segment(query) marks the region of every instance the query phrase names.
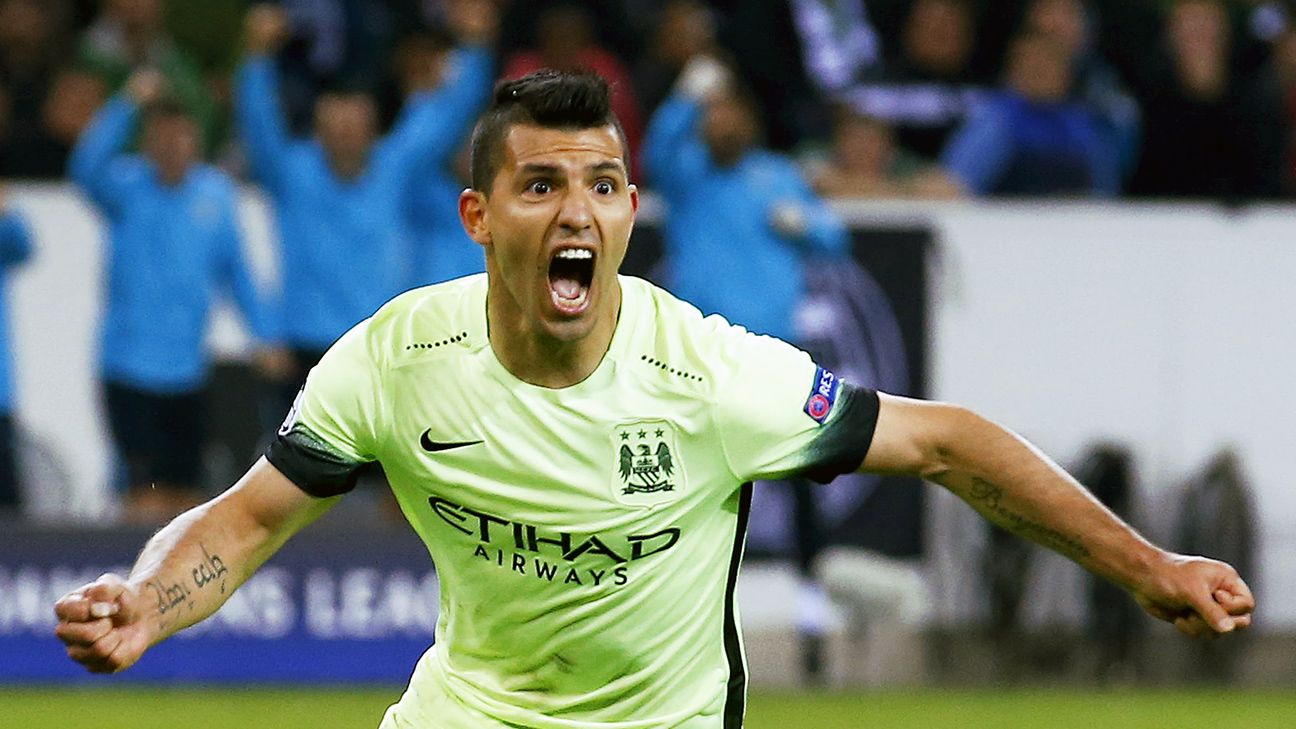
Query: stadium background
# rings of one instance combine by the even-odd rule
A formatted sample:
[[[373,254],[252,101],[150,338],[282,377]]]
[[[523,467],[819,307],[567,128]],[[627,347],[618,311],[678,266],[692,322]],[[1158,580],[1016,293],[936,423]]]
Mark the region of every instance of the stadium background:
[[[833,594],[829,692],[787,693],[799,683],[795,573],[786,565],[788,506],[781,490],[768,489],[740,591],[755,689],[751,726],[1038,726],[1043,717],[1126,726],[1185,726],[1220,713],[1252,726],[1287,726],[1296,712],[1289,693],[1296,675],[1296,498],[1288,487],[1296,429],[1287,413],[1296,396],[1288,364],[1296,353],[1295,208],[1259,185],[1211,196],[1141,195],[1139,200],[999,199],[967,195],[957,200],[844,199],[832,203],[852,232],[855,259],[879,286],[894,314],[894,332],[867,316],[868,301],[843,305],[869,285],[808,261],[809,311],[833,310],[831,332],[870,339],[874,350],[835,353],[878,378],[902,362],[905,390],[964,403],[1016,428],[1066,465],[1081,467],[1094,445],[1117,443],[1131,453],[1137,492],[1130,518],[1160,543],[1235,546],[1218,520],[1185,512],[1219,452],[1234,452],[1245,476],[1241,494],[1260,609],[1252,638],[1203,648],[1148,620],[1103,634],[1084,574],[1040,550],[1005,554],[971,512],[944,494],[911,484],[840,484],[822,498],[833,544],[846,548],[842,570],[899,567],[918,596],[880,605],[847,589]],[[104,266],[98,218],[65,182],[18,179],[6,183],[6,207],[22,211],[34,230],[37,259],[11,279],[9,303],[27,501],[24,519],[5,521],[0,538],[0,712],[26,727],[74,697],[155,704],[163,717],[185,712],[194,726],[244,726],[234,702],[246,694],[251,716],[336,695],[347,685],[377,682],[385,688],[354,694],[354,721],[338,708],[339,727],[369,721],[393,695],[430,634],[431,615],[401,607],[435,592],[435,580],[407,530],[384,522],[374,494],[360,494],[335,521],[301,537],[272,567],[280,570],[191,637],[175,641],[119,680],[82,677],[52,641],[50,604],[68,587],[129,560],[147,533],[113,524],[112,458],[97,397],[95,353]],[[231,312],[221,311],[210,339],[218,361],[213,388],[226,407],[216,414],[205,461],[213,487],[239,473],[256,438],[238,420],[255,417],[249,338]],[[170,25],[216,77],[237,60],[239,3],[169,4]],[[1104,23],[1098,45],[1117,63],[1128,63],[1140,38],[1154,37],[1160,3],[1096,4]],[[1238,74],[1260,74],[1270,60],[1262,27],[1282,3],[1231,4],[1239,39]],[[240,210],[252,258],[263,281],[275,280],[274,230],[264,201],[250,184]],[[816,160],[815,121],[782,118],[786,105],[757,82],[772,143]],[[743,3],[716,3],[727,37],[763,33],[779,62],[802,52],[791,26],[762,27]],[[657,271],[661,223],[670,212],[650,195],[627,269],[652,277]],[[1006,44],[1020,3],[979,3],[982,56],[994,59]],[[1005,626],[985,561],[1023,559],[1011,623]],[[867,3],[883,45],[899,34],[907,3]],[[1111,632],[1132,637],[1131,661],[1114,668],[1104,662]],[[329,693],[257,694],[249,684],[330,684]],[[654,4],[628,2],[616,7],[634,22],[650,23]],[[877,692],[897,685],[942,686],[942,692]],[[132,681],[165,688],[130,695],[116,687]],[[372,552],[347,552],[336,545],[360,541],[374,545]],[[73,4],[73,15],[92,20],[95,3]],[[211,682],[219,686],[207,693],[178,690]],[[753,3],[777,16],[782,3]],[[143,717],[120,726],[153,726]],[[1043,693],[1012,686],[1055,687]]]

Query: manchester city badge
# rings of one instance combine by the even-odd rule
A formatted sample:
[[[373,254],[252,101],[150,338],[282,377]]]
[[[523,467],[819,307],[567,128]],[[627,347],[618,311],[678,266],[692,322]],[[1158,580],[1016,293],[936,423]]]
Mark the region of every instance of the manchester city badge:
[[[647,506],[676,500],[683,485],[683,469],[679,459],[679,451],[674,430],[670,423],[658,419],[619,424],[614,430],[612,440],[614,455],[614,469],[612,483],[613,496],[623,504]]]

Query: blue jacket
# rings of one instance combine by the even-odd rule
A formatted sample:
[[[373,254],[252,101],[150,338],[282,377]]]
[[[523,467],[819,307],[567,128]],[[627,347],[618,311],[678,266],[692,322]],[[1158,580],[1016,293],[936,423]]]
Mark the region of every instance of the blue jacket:
[[[748,151],[732,168],[716,166],[698,130],[703,108],[696,102],[677,94],[659,106],[646,133],[642,159],[653,188],[663,195],[670,208],[666,223],[667,287],[708,314],[717,312],[753,331],[795,341],[794,314],[805,290],[805,267],[810,256],[845,256],[850,242],[843,224],[813,192],[794,163],[782,156],[763,150]],[[801,208],[809,229],[801,239],[786,237],[774,229],[770,221],[776,206],[792,202]]]
[[[12,412],[14,404],[11,357],[9,341],[9,331],[7,297],[4,290],[9,269],[20,265],[27,261],[31,254],[31,237],[24,220],[16,213],[0,213],[0,415]]]
[[[431,166],[431,160],[446,158],[462,138],[463,116],[471,112],[479,91],[466,85],[488,75],[463,71],[434,91],[412,96],[390,133],[375,144],[364,172],[355,180],[335,176],[317,139],[292,139],[280,108],[278,77],[271,60],[255,56],[241,67],[236,80],[236,118],[254,172],[273,200],[279,231],[282,286],[278,325],[286,343],[303,348],[324,350],[339,336],[408,286],[410,281],[407,206],[412,180]],[[485,48],[460,49],[460,67],[491,63]]]
[[[205,382],[208,360],[204,345],[213,295],[222,288],[232,294],[254,334],[263,340],[273,336],[263,306],[245,262],[236,218],[237,190],[226,174],[208,165],[195,164],[180,183],[172,187],[165,185],[148,159],[124,153],[131,140],[137,109],[127,97],[119,95],[108,102],[97,114],[76,145],[69,162],[71,176],[105,218],[108,227],[107,304],[103,317],[101,356],[102,375],[107,380],[161,394],[190,391]]]
[[[1031,102],[1013,91],[994,93],[977,107],[952,138],[943,154],[942,164],[969,189],[979,195],[1071,195],[1111,197],[1119,193],[1120,171],[1119,149],[1110,135],[1104,133],[1097,116],[1080,104],[1069,102],[1048,105]]]
[[[456,156],[462,148],[481,108],[490,97],[494,68],[489,55],[468,53],[459,57],[446,84],[442,104],[445,111],[438,121],[447,126],[446,133],[452,143],[436,150],[438,156],[428,158],[426,168],[420,171],[410,189],[407,214],[413,243],[410,287],[423,286],[485,271],[484,252],[464,231],[458,215],[458,198],[463,187],[451,170]]]

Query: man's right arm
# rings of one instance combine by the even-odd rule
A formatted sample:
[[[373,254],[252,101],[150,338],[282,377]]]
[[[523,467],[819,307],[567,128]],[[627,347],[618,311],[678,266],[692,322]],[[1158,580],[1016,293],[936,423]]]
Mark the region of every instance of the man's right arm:
[[[147,542],[128,578],[110,573],[69,593],[56,603],[57,635],[66,645],[68,655],[94,673],[114,673],[132,666],[149,647],[215,613],[242,583],[294,534],[328,510],[341,497],[319,498],[308,495],[263,457],[231,488],[218,497],[177,517]]]
[[[124,182],[114,171],[113,163],[123,153],[131,138],[139,108],[153,101],[162,91],[163,79],[156,71],[144,70],[132,75],[124,91],[111,99],[98,111],[78,140],[69,158],[69,177],[82,188],[95,204],[105,211],[112,211],[119,204]]]
[[[728,71],[716,61],[707,57],[696,57],[686,65],[673,92],[652,115],[644,139],[641,157],[648,180],[654,188],[669,196],[675,191],[682,191],[706,172],[710,164],[710,156],[701,135],[700,127],[705,100],[728,83]]]
[[[277,71],[272,57],[287,39],[289,28],[287,15],[280,7],[269,5],[256,5],[246,15],[245,29],[248,57],[236,74],[234,109],[239,134],[257,179],[274,193],[280,190],[292,140],[280,104]]]

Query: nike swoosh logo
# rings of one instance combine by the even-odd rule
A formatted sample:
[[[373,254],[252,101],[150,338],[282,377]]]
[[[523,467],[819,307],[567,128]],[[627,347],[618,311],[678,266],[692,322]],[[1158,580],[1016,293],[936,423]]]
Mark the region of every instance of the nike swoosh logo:
[[[430,439],[430,428],[423,432],[420,438],[420,443],[423,449],[428,452],[435,452],[479,444],[485,442],[481,440],[456,442],[436,442]]]

